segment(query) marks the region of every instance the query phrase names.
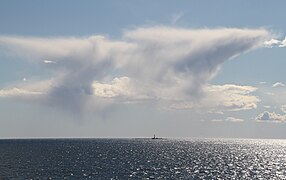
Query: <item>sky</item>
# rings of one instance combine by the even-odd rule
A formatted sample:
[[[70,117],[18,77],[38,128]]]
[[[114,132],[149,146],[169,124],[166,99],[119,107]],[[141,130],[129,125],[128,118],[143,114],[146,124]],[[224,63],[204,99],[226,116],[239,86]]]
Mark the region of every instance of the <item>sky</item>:
[[[229,1],[225,0],[209,1],[167,1],[163,0],[151,1],[133,1],[129,0],[117,1],[82,1],[65,0],[37,1],[33,0],[21,1],[10,0],[0,2],[0,134],[0,138],[90,137],[99,138],[116,138],[151,137],[155,134],[160,137],[179,138],[201,137],[206,138],[286,138],[286,81],[285,76],[286,58],[286,25],[283,21],[285,1]]]

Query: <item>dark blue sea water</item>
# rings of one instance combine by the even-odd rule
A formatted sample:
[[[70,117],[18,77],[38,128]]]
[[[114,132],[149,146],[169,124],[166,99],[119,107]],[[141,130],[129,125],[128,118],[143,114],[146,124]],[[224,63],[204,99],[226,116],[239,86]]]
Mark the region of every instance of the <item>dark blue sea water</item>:
[[[146,139],[31,139],[29,140],[0,140],[0,179],[145,179],[241,179],[286,179],[286,141],[280,140],[249,140],[227,139],[200,139],[178,140],[161,139],[156,140]]]

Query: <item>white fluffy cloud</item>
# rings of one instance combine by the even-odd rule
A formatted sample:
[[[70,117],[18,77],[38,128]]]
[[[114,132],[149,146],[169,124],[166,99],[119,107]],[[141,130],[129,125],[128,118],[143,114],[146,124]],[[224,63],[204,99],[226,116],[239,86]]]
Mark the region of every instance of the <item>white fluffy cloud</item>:
[[[270,40],[264,42],[264,46],[269,48],[276,47],[282,47],[280,48],[286,47],[286,36],[284,40],[273,39],[273,38]]]
[[[94,95],[98,97],[109,98],[119,98],[127,100],[142,100],[149,99],[148,95],[143,93],[143,92],[140,93],[138,89],[136,89],[132,83],[129,77],[121,77],[119,78],[114,78],[111,82],[110,84],[106,83],[93,82],[92,86],[94,91]]]
[[[285,115],[281,115],[274,112],[270,112],[266,111],[258,115],[255,119],[260,122],[284,122],[286,120],[286,116]]]
[[[207,84],[215,75],[225,61],[243,53],[262,46],[271,35],[268,31],[261,29],[201,29],[197,30],[165,27],[151,27],[147,28],[138,28],[124,33],[121,39],[114,40],[99,36],[93,36],[81,38],[41,38],[0,36],[0,45],[8,48],[12,53],[27,59],[31,63],[41,64],[53,72],[50,80],[39,82],[34,82],[26,86],[17,85],[17,91],[12,88],[1,89],[2,96],[25,95],[39,93],[51,103],[69,108],[74,103],[73,110],[85,103],[86,99],[109,98],[122,102],[143,99],[148,99],[156,101],[167,101],[171,105],[183,108],[188,107],[196,107],[225,108],[229,110],[236,110],[256,108],[256,103],[260,100],[256,97],[249,94],[256,89],[249,86],[227,85],[216,86]],[[41,87],[39,91],[32,91],[36,87]]]
[[[281,41],[276,39],[272,39],[268,41],[263,42],[265,43],[264,44],[266,47],[271,48],[274,46],[280,45],[281,43]]]

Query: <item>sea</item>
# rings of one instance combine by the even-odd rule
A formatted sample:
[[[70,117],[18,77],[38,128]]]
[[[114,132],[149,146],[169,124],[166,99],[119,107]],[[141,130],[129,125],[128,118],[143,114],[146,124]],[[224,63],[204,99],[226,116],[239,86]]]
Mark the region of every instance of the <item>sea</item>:
[[[145,138],[131,139],[86,139],[4,139],[0,140],[0,179],[111,179],[286,179],[286,140],[232,139],[152,139]]]

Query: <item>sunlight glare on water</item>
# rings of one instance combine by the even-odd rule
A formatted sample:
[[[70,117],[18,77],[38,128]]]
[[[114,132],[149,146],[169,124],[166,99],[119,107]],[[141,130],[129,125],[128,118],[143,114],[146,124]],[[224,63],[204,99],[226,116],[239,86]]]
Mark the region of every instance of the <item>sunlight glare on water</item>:
[[[38,140],[0,140],[0,179],[10,178],[37,179],[46,179],[50,178],[55,179],[61,178],[74,179],[140,179],[144,178],[155,179],[213,179],[217,178],[226,179],[252,179],[256,178],[267,179],[286,179],[286,140],[280,140],[231,139],[160,139],[156,140],[146,139],[48,139],[42,140]]]

